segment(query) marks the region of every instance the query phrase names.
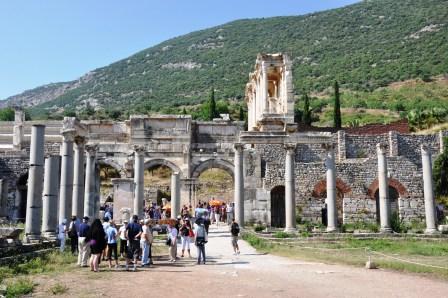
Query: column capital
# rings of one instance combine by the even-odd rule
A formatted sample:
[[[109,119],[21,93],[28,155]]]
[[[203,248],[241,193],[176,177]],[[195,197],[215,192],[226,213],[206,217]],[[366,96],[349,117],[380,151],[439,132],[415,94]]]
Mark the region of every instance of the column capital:
[[[141,155],[145,154],[146,150],[145,146],[139,145],[135,145],[134,144],[133,149],[136,155]]]
[[[286,143],[285,142],[284,147],[288,154],[289,153],[294,153],[297,146],[297,144],[295,143]]]
[[[244,144],[240,143],[234,143],[234,147],[236,151],[241,152],[242,152],[244,148]]]
[[[80,147],[84,146],[86,143],[87,142],[86,137],[80,136],[78,135],[74,137],[74,141],[77,146]]]
[[[69,130],[65,130],[61,131],[61,133],[63,137],[63,142],[73,142],[75,138],[76,134],[76,130],[74,129],[67,129]]]
[[[376,147],[377,149],[377,154],[385,155],[387,152],[387,144],[383,143],[377,143]]]
[[[426,143],[422,144],[421,145],[421,151],[422,155],[431,155],[431,151],[429,146],[427,145],[429,144],[424,144]]]
[[[95,154],[98,149],[98,145],[96,144],[87,144],[89,145],[85,145],[85,149],[88,154],[93,155]]]

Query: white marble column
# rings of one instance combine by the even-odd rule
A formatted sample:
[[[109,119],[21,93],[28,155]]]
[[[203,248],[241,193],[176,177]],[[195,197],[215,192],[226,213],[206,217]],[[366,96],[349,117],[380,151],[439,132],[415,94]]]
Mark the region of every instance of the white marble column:
[[[96,201],[95,203],[96,197],[96,177],[95,179],[96,171],[96,157],[97,145],[85,145],[86,155],[86,164],[85,181],[84,204],[84,216],[88,216],[91,220],[96,217],[95,207]]]
[[[27,202],[25,230],[24,242],[33,242],[40,241],[41,237],[42,207],[42,196],[44,167],[44,155],[45,129],[45,125],[33,125],[32,127],[30,149],[30,163],[28,181]]]
[[[243,155],[244,145],[240,143],[233,144],[235,148],[234,163],[235,168],[234,179],[234,189],[235,211],[235,219],[241,228],[244,226],[244,183],[243,160]]]
[[[386,157],[387,151],[387,146],[383,144],[378,143],[376,147],[377,147],[378,166],[378,178],[380,214],[380,231],[384,233],[392,232],[391,225],[391,214],[389,196],[389,191],[387,171],[387,161]]]
[[[425,233],[432,234],[437,232],[436,223],[436,215],[434,195],[433,182],[432,171],[431,152],[427,145],[421,145],[422,163],[424,190],[425,212],[426,224],[426,228]]]
[[[296,226],[295,193],[295,152],[296,144],[285,144],[286,153],[285,162],[285,177],[284,175],[285,183],[285,231],[288,232],[295,231]]]
[[[263,109],[263,113],[269,113],[269,102],[268,83],[268,69],[267,65],[263,60],[262,65],[262,90],[264,105]]]
[[[85,138],[79,136],[75,137],[74,150],[74,178],[73,182],[72,205],[73,210],[71,215],[76,215],[79,220],[82,217],[84,212],[84,181],[85,178],[84,163]]]
[[[42,199],[43,203],[42,222],[42,228],[41,232],[43,237],[50,240],[56,240],[57,238],[56,229],[58,224],[57,219],[58,197],[59,175],[60,160],[60,156],[48,156],[45,160],[45,173],[43,195]]]
[[[134,179],[135,187],[133,207],[133,214],[139,216],[139,217],[143,215],[144,188],[144,166],[145,148],[142,146],[135,146],[134,149],[135,154],[134,157]]]
[[[332,232],[337,231],[337,226],[338,224],[337,219],[336,196],[336,168],[335,163],[334,144],[325,144],[324,147],[326,150],[326,158],[325,162],[326,170],[326,181],[327,203],[327,232]]]
[[[180,214],[180,185],[180,180],[179,173],[177,172],[173,172],[171,176],[171,218],[176,218],[178,214],[179,216]]]
[[[60,183],[59,206],[59,223],[61,223],[63,219],[69,220],[71,216],[72,208],[73,177],[73,145],[75,134],[75,130],[68,130],[62,132],[63,138],[61,154],[62,158],[61,163],[61,178]]]

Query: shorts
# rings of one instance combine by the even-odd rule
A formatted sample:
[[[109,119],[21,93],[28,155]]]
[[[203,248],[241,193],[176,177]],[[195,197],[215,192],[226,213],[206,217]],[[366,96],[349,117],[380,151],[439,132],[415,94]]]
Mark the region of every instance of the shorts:
[[[138,240],[129,240],[129,245],[127,248],[127,258],[129,259],[133,259],[138,258],[140,249],[140,241]]]
[[[231,240],[232,244],[234,247],[237,246],[238,238],[238,236],[233,236],[232,234]]]

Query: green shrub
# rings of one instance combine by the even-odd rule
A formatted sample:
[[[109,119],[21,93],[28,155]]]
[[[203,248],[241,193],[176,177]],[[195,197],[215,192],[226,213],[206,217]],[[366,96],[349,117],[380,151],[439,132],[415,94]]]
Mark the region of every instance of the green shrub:
[[[408,225],[403,222],[404,221],[400,219],[398,213],[396,212],[394,212],[391,217],[391,227],[394,232],[401,233],[405,233],[408,231],[409,227]]]
[[[254,231],[257,232],[263,232],[261,231],[265,230],[266,227],[263,225],[255,225],[254,227]]]
[[[6,297],[20,297],[24,295],[32,293],[33,290],[35,285],[31,280],[23,278],[22,278],[8,284],[6,290]]]
[[[65,285],[57,283],[51,287],[50,287],[48,291],[53,295],[60,295],[66,293],[68,291],[68,287]]]
[[[292,235],[286,232],[280,231],[277,232],[273,234],[275,235],[272,235],[276,238],[290,238]]]

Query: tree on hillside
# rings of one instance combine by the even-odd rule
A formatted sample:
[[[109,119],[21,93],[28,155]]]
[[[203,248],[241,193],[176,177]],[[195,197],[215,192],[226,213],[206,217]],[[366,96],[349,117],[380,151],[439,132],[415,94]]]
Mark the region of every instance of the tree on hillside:
[[[434,162],[433,171],[433,176],[435,187],[435,193],[437,197],[448,196],[448,137],[444,137],[444,149],[442,154],[440,154]]]
[[[183,107],[182,114],[183,115],[187,115],[187,112],[185,107]]]
[[[0,121],[14,121],[15,116],[15,112],[13,108],[9,107],[1,109],[0,110]]]
[[[303,113],[300,109],[300,105],[299,104],[300,100],[298,99],[297,98],[294,104],[294,121],[295,123],[299,123],[303,121],[302,120]]]
[[[340,99],[339,86],[337,81],[335,81],[334,86],[334,128],[339,129],[341,129],[342,125],[341,115],[340,104]]]
[[[218,114],[216,106],[215,95],[214,89],[212,86],[209,99],[209,111],[208,120],[214,120],[212,119],[218,117]]]
[[[302,98],[304,102],[304,106],[302,118],[302,123],[303,123],[307,125],[311,125],[312,121],[312,117],[311,113],[309,96],[304,92],[303,98]]]

